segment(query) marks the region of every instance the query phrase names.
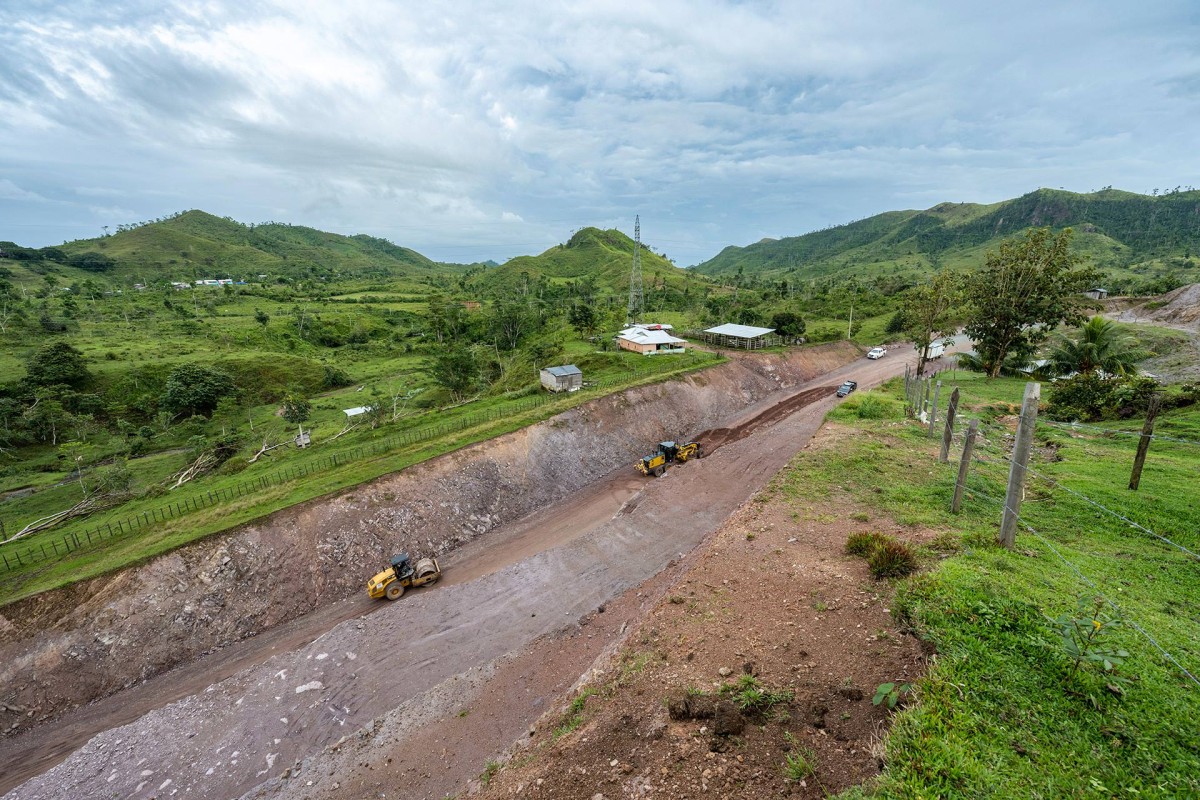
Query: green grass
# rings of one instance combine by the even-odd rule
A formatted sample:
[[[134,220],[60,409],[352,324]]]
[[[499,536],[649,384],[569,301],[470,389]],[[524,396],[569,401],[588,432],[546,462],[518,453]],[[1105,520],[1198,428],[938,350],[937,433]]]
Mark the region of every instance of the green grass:
[[[585,687],[571,702],[561,724],[553,730],[551,737],[555,740],[576,730],[582,723],[584,719],[584,712],[588,698],[599,693],[595,687]]]
[[[808,452],[777,480],[774,490],[793,497],[846,495],[908,526],[940,532],[937,543],[954,553],[931,570],[900,582],[891,607],[899,622],[935,644],[938,654],[909,706],[898,714],[886,747],[886,771],[877,783],[846,793],[858,797],[1188,797],[1200,795],[1200,754],[1194,721],[1200,716],[1200,690],[1130,625],[1115,629],[1110,643],[1131,653],[1120,671],[1130,679],[1119,696],[1105,686],[1113,681],[1093,668],[1071,677],[1071,663],[1052,620],[1075,610],[1078,599],[1097,593],[1075,575],[1076,568],[1190,671],[1200,675],[1200,563],[1066,492],[1072,489],[1193,550],[1200,549],[1200,510],[1194,500],[1200,448],[1188,445],[1153,447],[1139,493],[1126,489],[1135,440],[1039,427],[1033,469],[1059,483],[1031,478],[1021,515],[1046,541],[1021,529],[1013,552],[994,545],[1000,507],[984,497],[1002,498],[1007,475],[1003,437],[992,421],[1000,410],[1019,404],[1023,381],[985,381],[961,375],[965,415],[980,414],[986,422],[962,515],[947,512],[957,464],[937,465],[935,447],[918,425],[900,419],[864,420],[843,405],[829,416],[859,433],[841,438],[837,450]],[[1058,460],[1052,460],[1046,442],[1056,443]],[[1192,421],[1198,414],[1174,412],[1176,417]],[[882,392],[897,397],[895,381]]]

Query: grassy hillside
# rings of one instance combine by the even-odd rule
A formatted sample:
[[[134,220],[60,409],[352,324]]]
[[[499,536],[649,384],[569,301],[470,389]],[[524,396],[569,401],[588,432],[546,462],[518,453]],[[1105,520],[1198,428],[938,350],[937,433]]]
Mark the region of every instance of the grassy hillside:
[[[205,278],[230,278],[256,281],[260,275],[289,278],[402,277],[461,271],[461,266],[440,264],[412,250],[382,239],[364,235],[346,236],[283,223],[247,224],[193,210],[134,226],[121,226],[114,235],[65,243],[61,247],[32,250],[17,248],[24,257],[16,261],[18,273],[57,274],[68,280],[80,279],[79,272],[121,283],[195,280]],[[72,261],[86,253],[97,253],[113,262],[105,267],[79,270]]]
[[[483,271],[472,278],[471,287],[486,294],[537,292],[539,288],[559,287],[575,282],[592,284],[598,295],[627,297],[634,246],[633,240],[618,230],[605,230],[589,227],[576,232],[568,242],[556,246],[538,255],[513,258],[503,265]],[[688,271],[677,267],[644,245],[640,249],[644,289],[647,294],[664,290],[682,292],[691,284],[702,282]]]
[[[1015,199],[991,205],[943,203],[926,210],[889,212],[841,226],[796,237],[763,241],[744,247],[729,247],[694,269],[703,274],[717,276],[745,275],[771,279],[803,281],[837,274],[862,276],[903,275],[924,272],[937,265],[971,268],[981,265],[986,252],[999,246],[1000,241],[1033,227],[1074,228],[1076,250],[1108,273],[1112,281],[1131,283],[1174,273],[1182,284],[1200,279],[1200,191],[1175,192],[1155,197],[1109,189],[1089,194],[1041,189]]]

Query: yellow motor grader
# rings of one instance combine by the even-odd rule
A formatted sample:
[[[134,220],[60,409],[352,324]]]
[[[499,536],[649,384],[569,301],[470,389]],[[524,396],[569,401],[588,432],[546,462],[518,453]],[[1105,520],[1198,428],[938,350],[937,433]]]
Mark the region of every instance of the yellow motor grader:
[[[702,458],[704,454],[702,445],[697,442],[691,442],[684,444],[678,444],[672,441],[667,441],[659,443],[657,452],[643,458],[635,463],[635,468],[644,475],[649,476],[660,477],[665,471],[668,464],[683,463],[692,458]]]
[[[440,566],[435,558],[423,558],[411,565],[408,554],[393,555],[389,568],[375,575],[368,583],[368,595],[376,599],[384,597],[392,602],[402,596],[407,588],[422,586],[436,582],[442,574]]]

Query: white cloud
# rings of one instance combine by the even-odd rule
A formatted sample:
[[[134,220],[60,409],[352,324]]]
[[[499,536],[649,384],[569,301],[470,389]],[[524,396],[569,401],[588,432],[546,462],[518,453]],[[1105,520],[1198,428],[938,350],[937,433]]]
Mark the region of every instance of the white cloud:
[[[373,1],[119,2],[85,7],[65,2],[0,8],[0,172],[21,189],[74,210],[51,218],[30,198],[0,193],[0,238],[49,241],[129,220],[101,217],[123,207],[142,219],[193,206],[251,221],[272,218],[350,232],[379,233],[441,259],[456,253],[502,258],[551,246],[580,224],[629,224],[640,211],[647,230],[682,244],[668,249],[682,263],[694,263],[728,244],[793,233],[905,205],[951,199],[993,201],[1046,184],[1084,190],[1111,184],[1138,190],[1178,183],[1200,167],[1192,136],[1200,119],[1200,51],[1196,17],[1182,1],[1132,9],[1116,2],[1059,8],[1033,2],[986,9],[961,4],[702,2],[613,0],[553,8],[538,3],[484,2],[445,5]],[[106,209],[89,211],[88,197],[104,197]]]

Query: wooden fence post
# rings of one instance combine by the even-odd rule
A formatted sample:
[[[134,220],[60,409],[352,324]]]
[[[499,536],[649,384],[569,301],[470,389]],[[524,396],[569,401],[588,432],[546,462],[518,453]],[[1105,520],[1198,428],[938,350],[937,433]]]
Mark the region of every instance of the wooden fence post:
[[[1162,393],[1155,393],[1150,400],[1146,418],[1136,452],[1135,459],[1128,488],[1135,491],[1139,488],[1141,474],[1153,433],[1155,419],[1160,409],[1162,401]]]
[[[936,425],[936,420],[942,382],[938,380],[935,387],[932,406],[930,410],[929,423],[927,433],[928,438],[932,438],[933,432]]]
[[[953,431],[957,410],[960,395],[959,388],[956,387],[951,394],[948,405],[946,421],[943,433],[942,442],[939,458],[939,462],[944,464],[948,462],[949,449],[952,442]]]
[[[967,429],[964,446],[960,461],[951,508],[952,513],[959,513],[967,475],[977,433],[979,423],[978,419],[971,419]]]
[[[1030,455],[1040,396],[1040,383],[1032,382],[1026,384],[1020,417],[1010,467],[1008,483],[998,540],[1002,546],[1012,549],[1015,543],[1016,525],[1023,494],[1024,480]]]

